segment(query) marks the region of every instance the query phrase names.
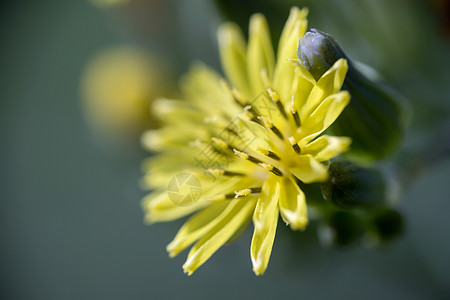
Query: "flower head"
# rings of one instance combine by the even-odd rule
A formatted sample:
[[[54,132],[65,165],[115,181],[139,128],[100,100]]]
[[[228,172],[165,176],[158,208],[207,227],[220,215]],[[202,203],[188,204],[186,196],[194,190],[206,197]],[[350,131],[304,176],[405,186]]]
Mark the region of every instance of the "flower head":
[[[235,239],[252,219],[255,227],[250,249],[254,272],[258,275],[263,274],[267,267],[273,244],[279,215],[293,229],[304,229],[308,222],[308,213],[305,195],[299,187],[300,183],[322,182],[328,178],[328,161],[348,148],[351,139],[322,134],[336,119],[351,99],[347,91],[340,91],[347,69],[346,59],[339,60],[316,81],[307,69],[295,59],[298,41],[305,33],[307,25],[307,10],[293,8],[281,36],[276,58],[272,46],[267,23],[264,17],[258,14],[251,17],[248,46],[236,24],[224,24],[219,31],[219,43],[222,64],[227,80],[223,79],[212,70],[203,65],[195,65],[190,73],[183,79],[182,86],[186,101],[162,99],[155,103],[154,109],[165,124],[161,129],[147,132],[143,137],[143,143],[149,150],[161,152],[144,163],[147,173],[143,183],[149,188],[156,189],[142,202],[148,222],[170,221],[196,212],[181,228],[173,240],[167,247],[170,256],[174,256],[193,244],[183,268],[190,275],[217,251],[222,245]],[[168,182],[182,172],[191,174],[200,179],[202,194],[195,197],[192,205],[177,205],[166,189]],[[176,180],[175,193],[187,180]]]
[[[102,50],[91,59],[84,70],[81,86],[84,113],[91,128],[97,135],[97,139],[120,148],[121,145],[126,145],[129,141],[137,139],[144,130],[154,125],[148,107],[152,100],[170,91],[171,87],[166,84],[170,76],[166,73],[167,67],[158,56],[143,49],[135,46],[115,46]]]

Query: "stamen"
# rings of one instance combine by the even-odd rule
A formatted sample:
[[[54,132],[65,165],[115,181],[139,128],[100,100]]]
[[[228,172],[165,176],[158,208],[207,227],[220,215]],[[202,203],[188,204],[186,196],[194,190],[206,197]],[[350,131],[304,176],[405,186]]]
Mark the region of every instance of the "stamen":
[[[282,134],[276,126],[270,121],[265,119],[264,117],[260,116],[259,118],[264,124],[267,128],[268,128],[274,133],[281,139],[283,140],[284,138]]]
[[[275,153],[271,151],[261,147],[258,147],[257,150],[264,154],[264,155],[276,160],[280,160],[281,158]]]
[[[269,95],[274,103],[278,106],[277,107],[282,114],[284,118],[287,118],[287,115],[283,105],[280,100],[278,94],[270,88],[269,88],[266,90]]]
[[[241,106],[244,107],[248,104],[244,97],[243,96],[237,89],[233,88],[231,91],[231,93],[236,103],[237,103]]]
[[[235,198],[235,194],[221,194],[223,195],[218,195],[204,198],[204,201],[209,201],[214,202],[221,201],[229,199],[231,199]]]
[[[254,187],[252,188],[248,188],[238,191],[233,192],[235,193],[235,194],[234,198],[243,197],[244,197],[250,194],[256,193],[260,193],[262,189],[261,187]]]
[[[233,152],[240,158],[246,160],[248,160],[257,164],[262,162],[256,158],[238,150],[234,148],[233,147]]]
[[[239,191],[235,191],[234,194],[235,192],[235,198],[242,197],[249,195],[251,193],[251,189],[249,188],[245,189]]]
[[[240,158],[245,160],[249,160],[249,155],[243,152],[239,151],[238,150],[233,148],[233,152]]]
[[[297,127],[300,127],[300,119],[297,111],[294,104],[294,96],[292,96],[291,105],[291,113],[295,122]]]
[[[231,149],[231,147],[223,140],[219,138],[213,137],[211,139],[215,146],[220,149],[222,150]]]
[[[208,169],[208,173],[209,172],[215,176],[243,176],[244,174],[242,173],[229,171],[221,169]]]
[[[253,187],[251,188],[247,188],[242,190],[236,191],[233,193],[218,195],[205,198],[204,197],[204,201],[209,201],[214,202],[232,199],[234,199],[247,196],[251,194],[256,194],[261,192],[262,188],[260,187]]]
[[[252,121],[261,125],[263,125],[259,119],[257,118],[258,114],[253,108],[251,105],[248,105],[244,107],[245,114],[249,120],[250,119]]]
[[[207,171],[213,175],[216,176],[220,176],[224,175],[224,172],[226,171],[219,169],[208,169]]]
[[[243,107],[247,104],[242,94],[236,89],[231,87],[224,79],[220,80],[220,84],[229,92],[231,96],[237,104]]]
[[[254,188],[250,188],[252,193],[260,193],[262,189],[261,187],[252,187]]]
[[[295,140],[294,137],[289,137],[289,142],[294,150],[297,154],[300,154],[301,150],[298,144]]]
[[[223,175],[226,176],[244,176],[245,174],[238,172],[227,171],[225,170]]]
[[[283,173],[277,168],[272,165],[263,163],[258,164],[274,174],[278,176],[283,176]]]

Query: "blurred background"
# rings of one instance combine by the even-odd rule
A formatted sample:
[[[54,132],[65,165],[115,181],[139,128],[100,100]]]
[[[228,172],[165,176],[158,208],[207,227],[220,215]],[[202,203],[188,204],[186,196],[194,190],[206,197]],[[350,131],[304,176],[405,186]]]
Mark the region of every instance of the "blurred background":
[[[450,50],[450,6],[447,0],[370,0],[238,1],[88,0],[70,1],[44,0],[40,1],[2,1],[0,5],[0,112],[1,152],[0,253],[0,299],[73,299],[246,298],[271,299],[275,297],[313,299],[449,299],[450,295],[450,184]],[[411,102],[411,115],[405,143],[397,157],[412,176],[398,206],[405,219],[405,230],[401,237],[379,249],[367,249],[359,244],[339,249],[321,247],[313,224],[304,232],[294,232],[280,225],[268,270],[262,278],[252,273],[249,251],[251,228],[235,243],[222,249],[190,278],[184,275],[181,268],[187,254],[170,259],[165,250],[183,221],[144,226],[140,202],[145,193],[139,187],[142,160],[149,155],[140,148],[139,137],[143,129],[158,126],[150,115],[149,102],[157,96],[177,96],[176,82],[193,61],[200,60],[220,71],[215,33],[219,24],[227,20],[236,21],[246,31],[249,15],[262,11],[267,17],[276,42],[292,5],[310,8],[309,26],[332,34],[350,57],[374,67]]]

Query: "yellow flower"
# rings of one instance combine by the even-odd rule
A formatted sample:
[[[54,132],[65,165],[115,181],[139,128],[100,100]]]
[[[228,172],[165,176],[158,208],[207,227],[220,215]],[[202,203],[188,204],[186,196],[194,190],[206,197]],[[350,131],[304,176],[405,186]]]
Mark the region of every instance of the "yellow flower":
[[[350,143],[349,138],[321,135],[336,119],[351,99],[346,91],[340,91],[347,69],[346,60],[338,60],[318,81],[295,59],[298,41],[305,33],[307,25],[307,9],[293,8],[280,38],[277,54],[275,58],[267,23],[264,17],[258,13],[251,17],[248,46],[239,28],[233,24],[223,25],[219,31],[219,42],[221,59],[228,82],[204,65],[195,65],[182,82],[182,88],[187,101],[161,99],[155,103],[154,109],[165,125],[162,129],[147,132],[142,139],[143,145],[149,150],[162,152],[145,162],[146,175],[143,182],[147,188],[156,189],[143,202],[147,222],[171,221],[198,211],[181,228],[167,249],[172,257],[193,244],[183,268],[190,275],[223,245],[236,239],[252,218],[254,226],[254,232],[250,250],[254,273],[262,275],[267,267],[273,244],[279,215],[293,230],[304,229],[308,222],[308,216],[305,195],[299,187],[299,182],[308,183],[324,181],[328,175],[327,165],[329,160],[347,149]],[[166,190],[168,182],[183,171],[199,178],[202,186],[202,197],[190,195],[194,203],[190,205],[178,205]]]
[[[120,146],[138,138],[144,130],[151,128],[154,122],[148,108],[152,100],[170,91],[170,87],[164,83],[170,77],[163,70],[167,69],[160,58],[138,47],[125,45],[103,49],[90,59],[84,70],[81,82],[81,89],[83,109],[87,120],[92,130],[96,133],[98,138],[109,145]]]

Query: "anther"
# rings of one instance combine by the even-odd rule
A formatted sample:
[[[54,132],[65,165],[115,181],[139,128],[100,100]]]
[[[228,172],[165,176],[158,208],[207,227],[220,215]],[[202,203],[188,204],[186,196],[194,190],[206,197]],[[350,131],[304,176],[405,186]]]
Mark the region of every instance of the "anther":
[[[231,199],[235,198],[235,194],[221,194],[223,195],[218,195],[204,198],[204,201],[209,201],[214,202],[221,201],[229,199]]]
[[[233,151],[239,158],[250,161],[257,164],[262,162],[256,158],[238,150],[234,148],[233,147]]]
[[[238,149],[233,149],[233,152],[240,158],[245,160],[249,160],[249,155],[243,152],[236,150]]]
[[[274,103],[278,106],[277,107],[282,114],[284,118],[287,118],[287,115],[283,105],[281,102],[279,97],[277,93],[270,88],[269,88],[266,90],[269,95]]]
[[[239,191],[235,191],[234,194],[235,192],[235,198],[242,197],[249,195],[251,193],[251,189],[249,188],[245,189]]]
[[[271,151],[261,147],[258,147],[257,150],[264,154],[264,155],[268,157],[276,160],[280,160],[281,158],[275,153]]]
[[[279,130],[271,121],[267,120],[263,117],[261,115],[260,119],[264,124],[267,128],[268,128],[274,133],[281,139],[285,139],[284,138],[282,134]]]
[[[247,196],[247,195],[256,193],[260,193],[262,189],[261,187],[253,187],[251,188],[247,188],[242,190],[236,191],[234,193],[234,198],[243,197]]]
[[[208,172],[215,176],[243,176],[244,174],[242,173],[229,171],[221,169],[208,169]]]
[[[223,140],[219,138],[213,137],[211,139],[214,145],[218,148],[223,150],[228,149],[231,147]]]
[[[301,150],[298,144],[295,140],[294,137],[289,137],[289,142],[294,150],[297,154],[300,154]]]
[[[263,163],[258,164],[274,174],[278,176],[283,176],[283,173],[277,168],[272,165]]]
[[[220,176],[224,175],[224,172],[226,171],[219,169],[208,169],[207,171],[213,175],[216,176]]]
[[[240,106],[245,107],[247,104],[247,100],[246,102],[243,96],[237,89],[233,88],[231,91],[231,93],[236,103],[238,103]]]
[[[291,113],[293,118],[295,122],[297,127],[300,127],[300,119],[297,111],[294,104],[294,96],[292,96],[291,105]]]
[[[261,125],[264,125],[260,122],[262,121],[257,117],[258,115],[256,111],[255,111],[251,105],[248,105],[244,107],[245,114],[249,120],[250,119],[252,121]]]

